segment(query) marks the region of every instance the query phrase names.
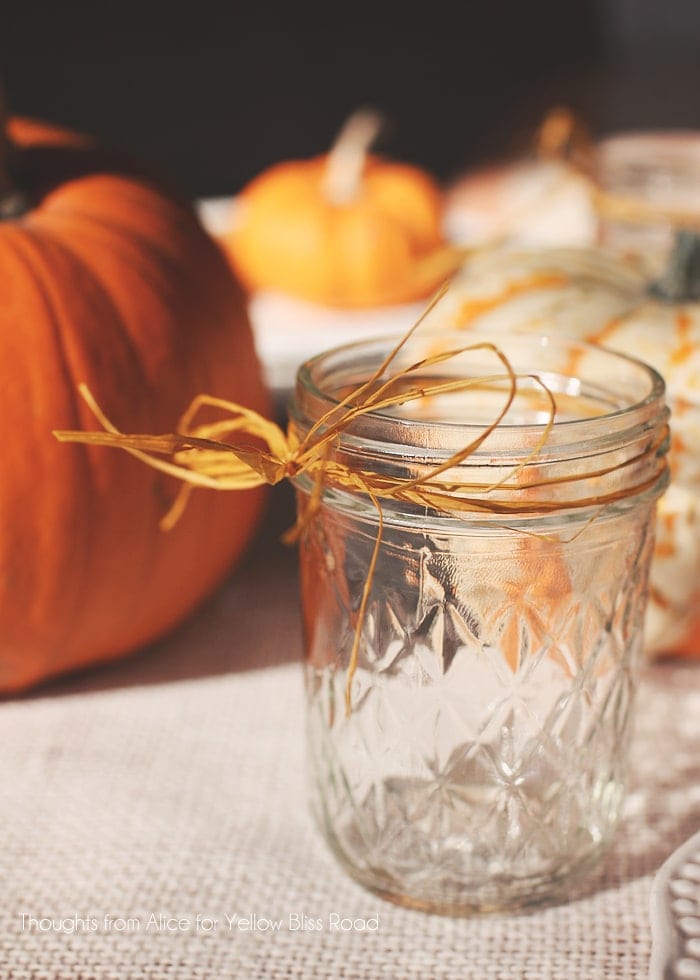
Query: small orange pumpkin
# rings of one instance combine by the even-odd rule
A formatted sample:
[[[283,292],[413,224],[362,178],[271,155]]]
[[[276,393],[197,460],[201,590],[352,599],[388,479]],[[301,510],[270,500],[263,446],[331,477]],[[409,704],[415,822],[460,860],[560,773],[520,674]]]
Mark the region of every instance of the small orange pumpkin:
[[[233,495],[198,491],[175,530],[164,534],[158,524],[179,490],[177,482],[128,458],[55,442],[54,427],[94,427],[94,420],[77,395],[77,383],[85,381],[114,423],[130,430],[171,430],[193,396],[205,391],[236,399],[264,412],[268,407],[242,295],[221,255],[187,207],[83,137],[40,123],[15,118],[0,128],[0,408],[3,472],[0,484],[0,691],[16,690],[61,671],[123,654],[153,639],[184,617],[221,579],[248,540],[263,502],[259,491]]]
[[[330,307],[370,307],[415,300],[427,295],[445,276],[441,222],[441,193],[432,179],[417,167],[384,161],[366,153],[379,125],[373,114],[359,113],[350,119],[330,153],[313,159],[281,163],[263,172],[244,189],[237,202],[237,216],[224,244],[242,281],[251,290],[271,289]]]

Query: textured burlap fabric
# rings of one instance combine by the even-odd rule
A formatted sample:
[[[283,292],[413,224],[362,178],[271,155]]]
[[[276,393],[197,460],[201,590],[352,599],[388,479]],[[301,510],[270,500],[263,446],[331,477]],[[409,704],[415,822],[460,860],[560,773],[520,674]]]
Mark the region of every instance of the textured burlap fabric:
[[[399,909],[361,890],[336,865],[310,819],[306,806],[300,642],[294,557],[266,538],[221,592],[187,625],[139,658],[50,686],[34,695],[0,704],[1,881],[0,976],[8,980],[100,978],[119,980],[337,978],[402,980],[406,978],[504,978],[580,980],[646,977],[650,950],[648,899],[653,874],[671,851],[700,826],[700,671],[691,665],[659,665],[647,670],[641,690],[631,785],[617,842],[601,867],[570,902],[524,914],[452,920]]]

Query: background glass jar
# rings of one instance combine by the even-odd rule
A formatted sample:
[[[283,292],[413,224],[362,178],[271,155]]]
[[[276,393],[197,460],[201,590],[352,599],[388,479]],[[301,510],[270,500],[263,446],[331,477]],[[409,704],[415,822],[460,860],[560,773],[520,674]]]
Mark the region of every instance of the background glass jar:
[[[586,344],[522,335],[498,337],[498,344],[518,373],[539,375],[557,400],[557,420],[538,452],[549,405],[541,387],[525,378],[504,421],[466,461],[440,476],[487,510],[452,514],[416,503],[383,499],[381,544],[364,617],[357,623],[378,530],[377,505],[365,494],[328,483],[304,526],[300,552],[306,652],[308,735],[314,810],[333,851],[356,880],[396,902],[433,911],[459,913],[528,904],[562,890],[575,875],[590,867],[611,837],[621,801],[642,632],[656,499],[665,486],[666,419],[661,377],[641,363]],[[501,381],[453,396],[432,396],[353,420],[334,445],[332,460],[357,471],[405,480],[424,475],[478,435],[496,416],[507,386]],[[339,349],[309,361],[299,372],[291,422],[301,437],[340,398],[372,375],[392,346],[379,341]],[[450,359],[419,381],[504,373],[490,352],[479,349]],[[463,347],[464,335],[415,337],[401,350],[396,366],[411,365],[436,349]],[[297,479],[299,511],[304,515],[314,495],[314,482],[304,474]],[[360,637],[356,670],[350,662],[357,629]]]
[[[633,255],[639,259],[651,279],[667,276],[681,231],[700,237],[700,133],[692,131],[664,132],[649,131],[611,136],[595,145],[594,172],[599,193],[597,202],[599,243],[624,255]],[[676,297],[676,299],[697,298],[695,294]]]

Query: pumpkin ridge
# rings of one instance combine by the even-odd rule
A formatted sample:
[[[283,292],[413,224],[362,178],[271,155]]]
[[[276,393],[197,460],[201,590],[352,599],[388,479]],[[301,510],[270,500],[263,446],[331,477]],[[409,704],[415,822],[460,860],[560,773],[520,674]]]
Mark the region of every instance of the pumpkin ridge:
[[[53,207],[41,213],[41,231],[62,232],[65,227],[70,233],[68,242],[61,240],[62,245],[71,249],[80,259],[83,264],[88,262],[101,281],[103,276],[93,266],[89,239],[98,240],[95,231],[105,236],[98,241],[132,268],[138,267],[139,274],[157,294],[164,295],[169,287],[169,280],[179,281],[184,273],[183,264],[172,243],[176,234],[190,237],[194,228],[201,232],[201,227],[193,211],[188,207],[177,203],[172,215],[170,209],[154,208],[152,213],[157,215],[161,223],[167,230],[167,241],[164,248],[163,238],[153,234],[145,234],[130,227],[126,231],[124,226],[104,215],[94,216],[88,213]],[[220,249],[215,242],[202,233],[197,258],[226,267],[226,261]],[[83,226],[80,230],[88,245],[85,255],[75,247],[77,240],[75,224],[77,219]],[[142,254],[147,255],[159,277],[147,276],[139,259]],[[155,195],[149,190],[149,199]]]
[[[107,221],[123,233],[126,228],[135,233],[149,223],[142,219],[156,217],[162,221],[165,215],[168,224],[197,222],[196,215],[189,205],[175,200],[165,199],[146,181],[132,180],[117,173],[105,173],[91,175],[56,189],[46,196],[33,211],[33,216],[40,218],[48,214],[67,213],[70,217],[84,215],[88,220]],[[128,207],[138,215],[138,229],[128,220],[129,216]],[[119,200],[119,208],[115,209],[113,200]],[[150,232],[151,237],[157,237],[154,232]],[[23,220],[32,220],[31,215]],[[84,205],[89,200],[89,207]]]
[[[61,247],[71,252],[102,289],[106,299],[117,314],[117,320],[123,334],[128,335],[141,370],[141,346],[135,340],[139,333],[131,322],[116,303],[109,286],[109,278],[95,259],[94,248],[96,244],[113,258],[133,270],[152,292],[155,297],[167,304],[175,303],[176,297],[168,295],[172,282],[180,279],[185,272],[183,264],[149,238],[138,238],[135,245],[133,236],[123,233],[118,226],[102,219],[93,220],[89,215],[80,215],[80,228],[76,230],[75,223],[67,214],[53,212],[44,214],[41,233],[60,241]],[[224,264],[223,257],[213,242],[204,239],[201,258],[208,249],[212,252],[211,260]],[[157,398],[159,380],[142,371],[143,385]],[[183,230],[188,231],[187,224],[192,224],[195,216],[183,208],[181,213]],[[71,233],[68,241],[63,241],[63,230]],[[207,389],[207,379],[202,379],[201,390]],[[144,254],[148,260],[148,266],[143,260]],[[181,407],[174,414],[179,417]]]
[[[53,222],[44,222],[39,226],[31,226],[36,240],[46,241],[65,255],[69,255],[81,268],[81,273],[85,275],[113,311],[115,326],[126,326],[122,315],[104,279],[93,265],[86,264],[85,259],[80,250],[75,247],[76,239],[75,229],[71,227],[71,241],[66,241],[53,226]],[[130,333],[122,330],[120,332],[128,337],[130,346],[134,355],[134,363],[139,371],[141,368],[138,346]],[[126,260],[131,267],[133,266],[127,253],[118,253],[113,243],[106,239],[98,241],[100,245],[116,253],[121,261]],[[127,236],[119,234],[118,228],[114,228],[112,232],[114,236],[128,245]],[[148,281],[154,290],[159,289],[162,284]],[[149,383],[146,374],[142,370],[142,382]],[[85,218],[86,227],[97,223]],[[153,255],[154,261],[161,257],[154,249]],[[65,218],[66,225],[70,222]],[[89,231],[85,238],[89,237]]]
[[[69,363],[58,321],[56,308],[35,266],[36,247],[34,253],[26,247],[29,243],[36,245],[32,240],[34,236],[15,225],[11,228],[3,229],[2,246],[11,248],[16,259],[20,262],[30,277],[37,294],[41,297],[42,304],[47,313],[59,370],[63,376],[70,403],[70,413],[77,422],[82,415],[78,393],[75,387],[69,367]],[[62,629],[52,631],[53,642],[51,652],[45,650],[43,664],[51,671],[52,665],[66,638],[72,629],[73,615],[64,614]],[[74,457],[74,465],[79,468],[81,479],[88,483],[91,479],[91,469],[88,463],[88,454],[81,453]],[[76,582],[71,599],[71,607],[75,612],[79,607],[83,590],[79,581]],[[82,536],[86,541],[88,536],[86,531],[82,531]],[[86,572],[85,568],[81,577],[84,583]],[[93,497],[88,494],[88,507]],[[81,526],[86,529],[90,525],[86,522]],[[71,558],[74,562],[76,548]],[[84,548],[81,553],[87,554]]]
[[[51,240],[74,257],[91,276],[118,315],[118,319],[123,319],[108,286],[106,279],[77,246],[80,236],[85,242],[87,254],[91,255],[90,245],[98,244],[114,257],[136,271],[136,259],[146,251],[154,269],[167,264],[169,275],[181,275],[183,265],[172,260],[148,239],[138,239],[135,246],[130,235],[122,233],[117,225],[93,220],[87,216],[80,216],[85,225],[77,232],[74,220],[67,216],[52,215],[42,222],[40,235]],[[146,274],[143,268],[138,268],[140,279],[157,295],[164,295],[167,283]],[[71,241],[65,241],[60,233],[61,226],[70,231]],[[132,348],[137,351],[139,346],[134,343],[134,338],[129,334]],[[151,390],[157,395],[155,387],[149,383]],[[149,381],[144,372],[143,381]],[[103,237],[98,233],[104,232],[108,233]],[[122,326],[129,326],[123,321]]]
[[[137,571],[132,552],[129,563],[129,590],[122,589],[119,602],[119,615],[128,617],[135,623],[142,621],[147,608],[147,586],[157,562],[158,540],[157,521],[153,520],[157,536],[142,537]],[[128,352],[128,374],[141,378],[138,386],[143,391],[145,401],[151,391],[153,403],[157,403],[156,385],[150,381],[143,370],[139,349],[126,327],[126,320],[109,291],[83,262],[62,242],[53,240],[56,250],[78,265],[83,276],[97,287],[99,294],[113,314],[114,327]],[[86,359],[88,355],[85,346],[74,334],[71,315],[60,314],[60,305],[55,300],[56,295],[60,298],[60,288],[53,295],[44,285],[47,281],[56,288],[57,282],[50,264],[45,262],[35,237],[35,250],[43,267],[44,282],[37,276],[45,301],[46,308],[51,310],[51,319],[62,360],[70,378],[68,385],[73,402],[77,405],[76,375],[85,371],[71,371],[71,359],[66,343],[66,333],[74,337],[78,349]],[[87,463],[85,483],[92,484],[85,495],[92,506],[100,494],[100,489],[96,481],[97,469]],[[53,649],[60,653],[64,640],[74,629],[71,617],[67,617],[65,634],[57,633]],[[90,585],[87,563],[77,593],[77,601]],[[145,481],[144,489],[154,489],[162,480],[158,477]],[[87,527],[91,526],[89,515],[80,525]],[[56,655],[46,661],[50,669]],[[81,637],[80,630],[75,636]]]
[[[123,328],[127,326],[122,313],[106,285],[93,267],[86,265],[81,255],[69,244],[49,230],[42,228],[40,233],[33,234],[30,239],[35,252],[42,264],[44,274],[55,282],[50,265],[43,260],[39,246],[40,241],[50,242],[53,248],[79,267],[81,276],[85,277],[111,311],[115,330],[126,340],[130,354],[129,372],[139,372],[141,383],[155,395],[156,391],[143,369],[139,355],[140,351],[131,333]],[[56,338],[61,350],[62,362],[65,366],[67,382],[71,387],[73,402],[77,420],[82,416],[83,405],[76,388],[76,378],[69,366],[71,360],[67,353],[64,336],[57,322],[64,318],[53,316],[52,319],[55,326]],[[55,313],[56,307],[38,276],[34,276],[48,306]],[[70,327],[70,316],[65,318]],[[32,261],[27,255],[28,265]],[[100,325],[96,325],[97,330],[101,329]]]
[[[41,230],[48,232],[52,225],[60,223],[70,228],[71,236],[75,235],[75,221],[83,222],[86,230],[92,227],[121,240],[133,252],[148,252],[155,266],[167,264],[169,273],[181,274],[182,268],[181,263],[176,262],[159,244],[152,235],[146,235],[132,229],[127,230],[120,224],[105,217],[66,210],[65,213],[56,209],[44,213],[41,217]],[[162,289],[162,283],[158,283],[154,288]]]

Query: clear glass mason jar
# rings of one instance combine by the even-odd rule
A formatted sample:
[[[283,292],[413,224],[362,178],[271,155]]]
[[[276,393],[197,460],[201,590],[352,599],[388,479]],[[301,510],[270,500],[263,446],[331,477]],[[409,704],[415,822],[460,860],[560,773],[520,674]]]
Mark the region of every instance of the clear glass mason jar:
[[[493,509],[455,513],[401,500],[380,499],[383,522],[377,566],[368,572],[379,529],[377,506],[366,494],[327,481],[319,502],[315,481],[304,473],[296,479],[300,515],[307,514],[300,543],[308,705],[308,744],[315,815],[332,849],[351,875],[375,892],[407,906],[454,915],[524,905],[564,891],[574,877],[591,866],[611,838],[622,798],[653,537],[655,501],[666,485],[667,413],[661,376],[641,363],[599,348],[555,338],[505,335],[496,340],[516,371],[540,376],[557,401],[556,422],[538,452],[549,410],[542,389],[526,378],[504,420],[464,462],[439,476]],[[356,471],[406,479],[427,473],[481,433],[503,403],[503,384],[453,395],[436,395],[354,419],[333,445],[330,459]],[[384,339],[336,349],[301,366],[291,412],[292,426],[300,437],[345,394],[370,377],[393,345]],[[417,383],[495,372],[492,352],[470,351],[432,369]],[[398,365],[411,365],[438,347],[463,347],[465,336],[413,337],[398,355]],[[371,585],[363,619],[358,622],[367,577]],[[355,665],[350,662],[357,629],[361,637]]]

